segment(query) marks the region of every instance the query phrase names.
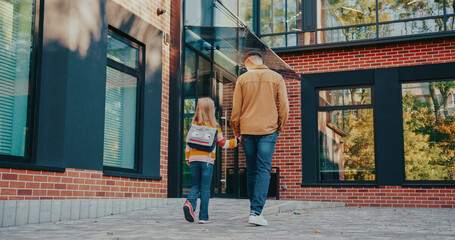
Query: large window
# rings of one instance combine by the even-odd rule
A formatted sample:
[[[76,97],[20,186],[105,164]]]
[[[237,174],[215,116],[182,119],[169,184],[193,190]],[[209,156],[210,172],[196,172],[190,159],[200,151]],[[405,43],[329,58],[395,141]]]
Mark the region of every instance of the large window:
[[[323,182],[356,181],[375,181],[375,161],[373,115],[373,111],[372,88],[365,87],[363,88],[355,88],[324,90],[319,90],[318,125],[318,130],[319,180]]]
[[[455,80],[446,81],[409,83],[402,84],[403,122],[404,147],[405,159],[405,176],[406,180],[455,180]]]
[[[311,1],[289,0],[258,0],[259,9],[252,18],[260,20],[260,29],[254,29],[268,45],[275,48],[322,44],[386,38],[422,34],[441,33],[454,30],[455,19],[454,0],[400,0],[396,1],[382,0],[319,0]]]
[[[104,144],[104,166],[128,169],[136,169],[136,150],[138,126],[137,122],[138,116],[139,91],[141,75],[140,72],[140,55],[142,51],[142,47],[137,43],[126,39],[110,30],[108,37],[108,58],[106,88],[105,117]]]
[[[453,30],[453,24],[451,21],[453,12],[451,5],[452,0],[447,1],[443,0],[401,0],[397,1],[379,0],[368,0],[364,1],[348,0],[318,0],[317,9],[317,44],[329,43],[392,37],[443,32],[449,30]]]
[[[30,114],[29,107],[31,55],[33,42],[34,0],[0,0],[0,155],[16,156],[23,157],[27,155],[26,145],[29,130],[27,118]]]
[[[299,37],[300,37],[296,32],[301,32],[301,19],[302,15],[301,8],[301,1],[297,0],[261,0],[260,11],[260,16],[261,26],[260,33],[263,40],[271,47],[294,46],[298,45]]]

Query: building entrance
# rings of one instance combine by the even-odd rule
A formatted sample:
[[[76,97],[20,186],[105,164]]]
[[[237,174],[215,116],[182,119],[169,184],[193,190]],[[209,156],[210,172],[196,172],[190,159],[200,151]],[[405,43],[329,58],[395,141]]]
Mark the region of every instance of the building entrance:
[[[213,99],[215,103],[217,121],[221,127],[224,136],[229,140],[235,137],[229,125],[230,114],[232,110],[232,100],[236,76],[197,52],[188,47],[185,52],[184,92],[184,122],[183,132],[184,142],[182,151],[185,151],[186,144],[185,139],[189,127],[193,118],[198,99],[205,97],[209,97]],[[211,194],[218,197],[239,197],[239,166],[238,149],[223,149],[217,146]],[[186,163],[183,157],[182,178],[182,195],[186,196],[191,188],[191,173],[190,168]]]

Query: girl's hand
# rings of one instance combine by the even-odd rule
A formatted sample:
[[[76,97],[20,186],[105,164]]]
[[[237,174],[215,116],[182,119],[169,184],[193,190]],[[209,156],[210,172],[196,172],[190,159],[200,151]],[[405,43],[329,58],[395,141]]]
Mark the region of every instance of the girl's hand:
[[[242,135],[238,135],[234,137],[236,138],[234,139],[237,139],[239,145],[242,141]]]
[[[190,165],[190,163],[188,159],[187,158],[186,163],[189,167]]]

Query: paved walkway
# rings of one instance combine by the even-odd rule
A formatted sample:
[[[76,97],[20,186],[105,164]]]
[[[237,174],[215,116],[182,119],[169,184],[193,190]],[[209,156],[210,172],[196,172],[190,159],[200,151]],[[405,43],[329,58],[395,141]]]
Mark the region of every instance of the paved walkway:
[[[247,217],[243,215],[248,211],[248,200],[220,199],[212,199],[210,203],[210,216],[213,223],[204,225],[186,222],[183,217],[182,204],[167,205],[161,208],[140,211],[94,219],[71,221],[0,228],[0,239],[10,240],[17,239],[117,239],[121,240],[126,239],[287,239],[423,239],[455,239],[455,209],[383,208],[360,208],[346,207],[303,209],[287,212],[270,211],[266,217],[270,225],[265,227],[255,227],[247,225]],[[267,201],[268,208],[284,203],[282,201]]]

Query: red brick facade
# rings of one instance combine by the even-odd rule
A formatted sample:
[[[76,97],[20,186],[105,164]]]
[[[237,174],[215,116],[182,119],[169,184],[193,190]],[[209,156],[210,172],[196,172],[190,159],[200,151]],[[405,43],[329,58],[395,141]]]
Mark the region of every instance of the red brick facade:
[[[301,128],[301,117],[300,88],[300,82],[295,80],[286,80],[291,106],[291,114],[288,125],[284,132],[280,135],[275,154],[274,165],[280,167],[281,175],[280,186],[287,185],[287,190],[281,190],[280,195],[281,199],[296,200],[333,201],[344,202],[351,206],[411,207],[422,207],[455,208],[455,188],[433,187],[426,188],[414,187],[386,186],[376,187],[301,187],[302,179]],[[455,62],[455,39],[447,39],[443,40],[436,40],[399,43],[375,46],[325,50],[288,54],[282,54],[281,57],[299,74],[330,72],[406,66],[438,63]]]
[[[160,175],[163,180],[147,180],[131,178],[104,176],[102,171],[67,169],[64,173],[0,168],[0,200],[64,199],[101,198],[167,198],[168,160],[169,91],[170,70],[178,73],[178,68],[170,65],[170,45],[163,44],[163,81],[162,89]],[[287,78],[286,82],[290,104],[290,117],[284,132],[282,132],[277,142],[273,165],[280,168],[280,187],[286,186],[288,190],[280,190],[280,199],[293,200],[337,201],[346,203],[351,206],[416,207],[434,207],[455,208],[455,188],[433,187],[426,188],[387,186],[375,187],[301,187],[302,177],[302,160],[301,133],[301,97],[300,80]],[[285,54],[280,56],[299,74],[355,70],[455,62],[455,39],[422,41],[363,47],[314,51],[301,53]],[[171,0],[159,1],[114,0],[125,8],[166,33],[171,32]],[[230,118],[232,85],[226,85],[224,96],[224,108],[228,113],[226,117]],[[225,161],[226,168],[233,167],[233,150],[227,150]],[[240,168],[245,166],[243,151],[240,150]],[[168,10],[161,16],[155,15],[158,7]],[[179,52],[173,51],[174,61],[179,62]],[[232,130],[225,131],[226,137],[232,138]],[[171,42],[180,43],[176,39],[171,37]],[[175,25],[173,31],[181,29]],[[180,5],[180,0],[172,2]]]
[[[161,125],[161,138],[160,171],[161,180],[147,180],[131,178],[104,176],[102,171],[83,170],[75,169],[66,169],[64,173],[56,172],[51,172],[0,168],[0,200],[20,200],[43,199],[71,199],[94,198],[163,198],[167,197],[167,163],[169,104],[169,86],[170,52],[169,45],[163,44],[162,67],[162,99],[161,114],[162,118]],[[145,20],[165,33],[170,33],[170,0],[158,1],[147,1],[113,0],[129,11]],[[168,11],[160,16],[156,14],[157,8],[162,8]]]
[[[118,177],[104,176],[102,172],[98,171],[86,170],[68,169],[64,172],[51,172],[0,168],[1,177],[0,182],[1,193],[0,194],[0,200],[26,200],[49,199],[72,199],[95,198],[161,198],[166,197],[166,186],[159,181]]]

